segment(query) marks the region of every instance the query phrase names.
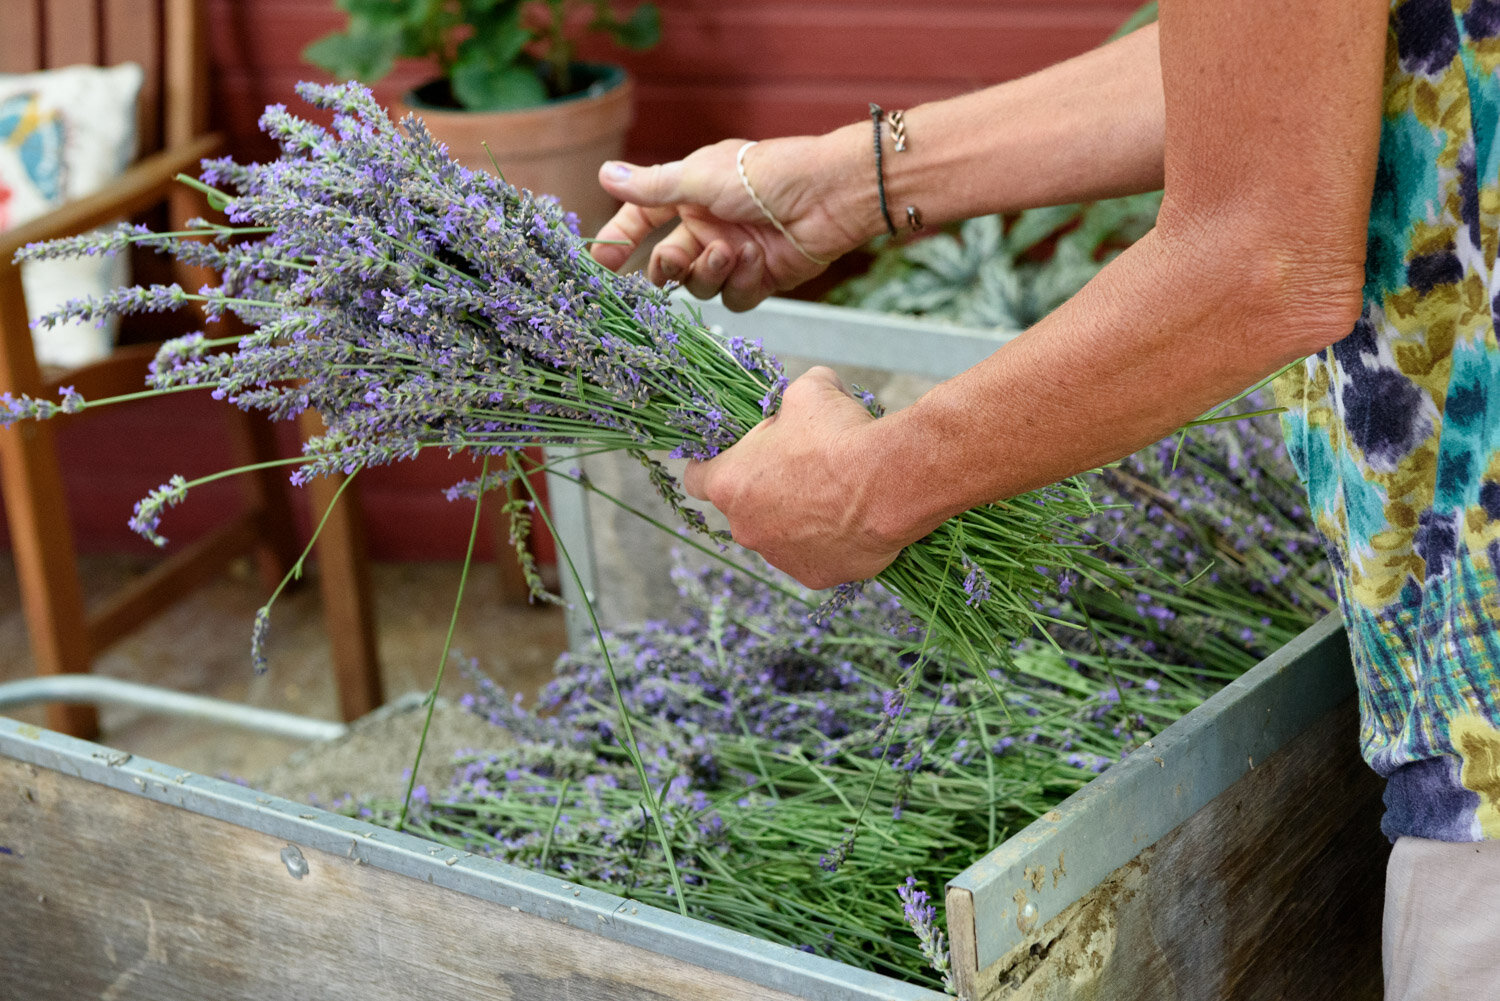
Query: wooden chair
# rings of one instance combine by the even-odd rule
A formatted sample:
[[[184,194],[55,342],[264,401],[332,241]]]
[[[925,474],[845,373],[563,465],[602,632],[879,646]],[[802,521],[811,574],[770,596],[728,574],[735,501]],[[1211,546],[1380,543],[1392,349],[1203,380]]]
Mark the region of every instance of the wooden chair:
[[[0,234],[0,391],[56,399],[58,386],[72,384],[88,398],[141,389],[154,344],[119,346],[103,361],[68,372],[44,371],[35,358],[18,268],[10,263],[17,248],[30,242],[61,237],[166,206],[166,219],[180,220],[203,211],[192,192],[172,179],[221,149],[221,138],[207,130],[208,78],[202,7],[199,0],[5,0],[4,30],[0,32],[0,73],[79,64],[110,65],[133,60],[146,69],[140,112],[141,158],[107,190],[69,203],[39,219]],[[25,422],[0,433],[0,478],[32,649],[39,673],[85,672],[101,650],[206,581],[230,560],[255,550],[263,578],[277,581],[297,554],[283,470],[246,477],[244,511],[198,541],[174,553],[99,606],[86,611],[52,422]],[[368,582],[357,510],[348,492],[326,526],[318,550],[321,587],[344,719],[360,717],[383,701],[375,651]],[[239,460],[254,461],[275,455],[274,437],[267,421],[225,406]],[[97,715],[92,706],[50,705],[47,725],[58,731],[89,738],[97,733]],[[336,485],[323,482],[310,490],[316,512],[325,511]]]

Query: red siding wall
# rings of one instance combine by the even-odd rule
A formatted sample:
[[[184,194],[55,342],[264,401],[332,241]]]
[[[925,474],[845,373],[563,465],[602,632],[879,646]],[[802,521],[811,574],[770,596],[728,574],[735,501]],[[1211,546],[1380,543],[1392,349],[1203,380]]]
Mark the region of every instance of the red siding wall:
[[[647,53],[622,53],[607,46],[591,46],[592,55],[625,63],[638,80],[639,106],[628,154],[643,161],[679,156],[700,145],[729,136],[755,138],[820,131],[861,118],[868,101],[902,107],[1025,74],[1097,45],[1139,6],[1138,0],[658,0],[664,30],[661,44]],[[302,46],[342,23],[331,2],[312,0],[208,0],[213,22],[214,62],[220,68],[216,106],[226,127],[249,149],[257,145],[254,120],[265,103],[292,100],[292,84],[315,74],[298,58]],[[406,65],[376,88],[386,98],[423,77],[422,65]]]
[[[726,136],[760,137],[821,131],[862,117],[868,101],[899,108],[1021,75],[1097,45],[1137,7],[1137,0],[662,0],[663,43],[649,53],[619,53],[606,47],[592,48],[591,55],[623,61],[636,77],[640,102],[626,154],[641,163],[669,159]],[[296,104],[292,84],[317,74],[299,60],[302,47],[341,23],[331,0],[208,0],[217,123],[230,134],[239,156],[257,158],[268,153],[254,123],[267,103]],[[201,426],[203,411],[174,401],[130,420],[100,420],[70,435],[69,455],[80,512],[80,545],[93,550],[133,547],[123,524],[140,493],[179,471],[214,469],[222,460],[222,446],[208,440],[182,455],[180,445],[139,450],[140,441],[172,442],[174,429]],[[466,505],[448,504],[439,488],[466,475],[465,468],[434,458],[396,469],[370,471],[362,481],[374,556],[393,559],[450,559],[461,553],[471,517]],[[206,499],[163,525],[168,535],[189,538],[200,523],[211,520],[214,503]],[[386,100],[424,76],[422,65],[405,65],[375,89]]]

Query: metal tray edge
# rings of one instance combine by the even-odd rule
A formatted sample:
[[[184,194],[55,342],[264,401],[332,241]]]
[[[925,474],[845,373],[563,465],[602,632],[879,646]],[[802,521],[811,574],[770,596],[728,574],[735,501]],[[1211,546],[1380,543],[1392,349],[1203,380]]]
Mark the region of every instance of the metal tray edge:
[[[1355,688],[1342,621],[1335,613],[1324,618],[1059,805],[971,865],[947,884],[949,889],[972,894],[978,969],[985,969],[1131,859],[1182,823],[1302,730],[1353,694]]]

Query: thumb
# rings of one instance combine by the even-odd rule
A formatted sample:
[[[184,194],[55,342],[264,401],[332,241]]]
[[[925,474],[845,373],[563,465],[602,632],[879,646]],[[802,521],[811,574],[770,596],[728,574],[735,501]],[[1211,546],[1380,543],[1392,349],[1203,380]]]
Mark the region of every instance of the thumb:
[[[682,481],[683,490],[688,496],[698,500],[707,500],[707,489],[705,481],[708,473],[702,460],[690,460],[685,469]]]
[[[684,189],[685,161],[678,161],[643,167],[620,161],[609,161],[602,165],[599,176],[601,186],[613,196],[623,202],[644,206],[666,206],[694,200]]]
[[[600,183],[610,194],[624,202],[644,207],[656,207],[689,204],[710,208],[730,190],[738,191],[740,186],[735,164],[737,150],[744,144],[739,140],[727,139],[696,150],[683,159],[650,166],[640,166],[622,161],[608,161],[602,165],[599,174]]]

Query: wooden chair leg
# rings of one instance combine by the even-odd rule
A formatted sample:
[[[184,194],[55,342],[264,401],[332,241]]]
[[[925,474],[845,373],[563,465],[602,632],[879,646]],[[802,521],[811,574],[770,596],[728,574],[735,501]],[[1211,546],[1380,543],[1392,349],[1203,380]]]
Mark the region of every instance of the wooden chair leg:
[[[374,614],[364,529],[355,484],[349,484],[325,521],[315,549],[319,568],[320,592],[331,646],[342,719],[351,721],[365,715],[385,702],[375,639]],[[307,487],[315,524],[328,511],[342,484],[341,476],[314,479]],[[322,424],[316,414],[305,414],[300,422],[304,437],[322,431]]]
[[[56,430],[49,422],[25,422],[0,431],[0,474],[22,602],[38,674],[82,673],[89,670],[92,653],[84,616],[85,606],[76,566],[76,555],[56,449]],[[47,724],[50,729],[84,739],[98,736],[98,714],[92,706],[48,704]]]

